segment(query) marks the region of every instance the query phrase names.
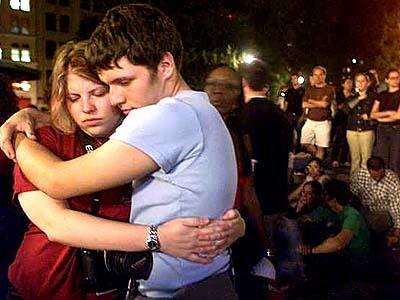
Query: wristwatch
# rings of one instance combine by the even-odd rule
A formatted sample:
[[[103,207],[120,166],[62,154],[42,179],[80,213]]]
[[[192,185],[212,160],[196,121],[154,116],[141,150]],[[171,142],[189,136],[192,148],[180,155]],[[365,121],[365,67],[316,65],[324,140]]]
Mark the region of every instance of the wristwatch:
[[[160,245],[157,229],[159,228],[155,225],[150,225],[150,226],[146,239],[145,244],[147,249],[153,252],[156,252],[160,250]]]

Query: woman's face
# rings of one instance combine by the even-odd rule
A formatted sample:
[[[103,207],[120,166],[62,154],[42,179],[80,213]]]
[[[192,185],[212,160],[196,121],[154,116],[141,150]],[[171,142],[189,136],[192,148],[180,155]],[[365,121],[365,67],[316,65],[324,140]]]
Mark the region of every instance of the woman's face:
[[[309,175],[315,179],[321,176],[321,170],[322,172],[320,165],[315,161],[311,161],[307,166],[307,170]]]
[[[361,92],[366,91],[369,85],[369,82],[365,76],[361,75],[360,75],[355,78],[355,79],[357,91]]]
[[[67,83],[68,87],[66,100],[67,108],[73,119],[80,128],[89,135],[95,137],[107,137],[113,133],[121,118],[121,114],[119,109],[111,106],[108,95],[108,90],[107,86],[88,80],[74,74],[68,74],[67,79]]]
[[[314,193],[311,185],[309,184],[305,184],[301,192],[299,202],[302,206],[311,206],[314,201]]]

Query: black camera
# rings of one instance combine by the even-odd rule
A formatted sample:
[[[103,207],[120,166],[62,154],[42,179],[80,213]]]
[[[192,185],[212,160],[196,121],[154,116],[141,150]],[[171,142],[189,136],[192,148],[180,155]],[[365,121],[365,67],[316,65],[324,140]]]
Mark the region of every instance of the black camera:
[[[102,293],[108,291],[116,289],[127,289],[129,279],[135,280],[148,278],[151,272],[153,264],[153,259],[150,251],[136,252],[110,251],[101,251],[84,249],[80,249],[82,276],[83,274],[83,285],[88,292]]]
[[[148,279],[150,275],[153,265],[153,257],[151,251],[134,252],[112,251],[104,251],[104,257],[105,263],[107,270],[114,274],[129,278],[135,280],[144,279]]]

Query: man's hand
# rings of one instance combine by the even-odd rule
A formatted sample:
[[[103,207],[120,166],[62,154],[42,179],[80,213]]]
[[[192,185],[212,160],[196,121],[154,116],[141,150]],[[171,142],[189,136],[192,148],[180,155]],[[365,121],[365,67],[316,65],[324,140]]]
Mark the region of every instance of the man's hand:
[[[0,147],[9,159],[15,160],[15,151],[13,145],[13,138],[17,132],[21,132],[25,133],[28,138],[36,140],[36,137],[34,131],[36,129],[50,124],[50,118],[49,114],[45,113],[33,108],[27,108],[17,112],[8,119],[0,128]]]

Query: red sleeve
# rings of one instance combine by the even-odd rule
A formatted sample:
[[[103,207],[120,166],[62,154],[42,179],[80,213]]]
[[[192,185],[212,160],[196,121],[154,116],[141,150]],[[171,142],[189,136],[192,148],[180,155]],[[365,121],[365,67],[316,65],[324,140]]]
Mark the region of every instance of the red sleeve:
[[[25,176],[17,164],[15,164],[14,171],[14,192],[12,200],[15,203],[17,203],[17,197],[19,193],[33,191],[38,190]],[[47,148],[54,152],[56,151],[56,147],[58,143],[56,143],[57,137],[55,130],[50,127],[44,127],[39,129],[36,133],[37,139],[38,137],[38,142]]]

